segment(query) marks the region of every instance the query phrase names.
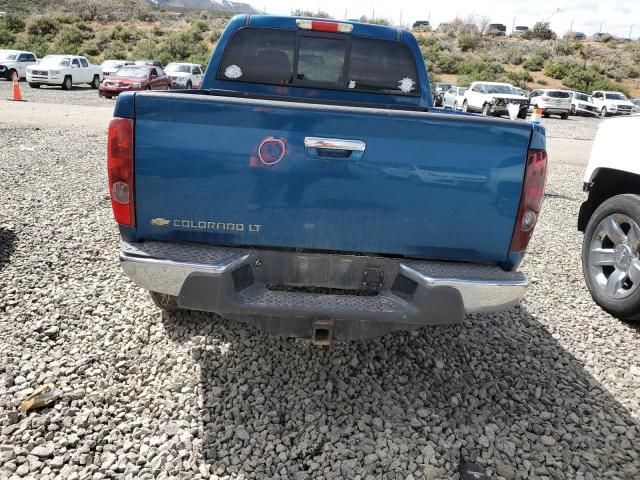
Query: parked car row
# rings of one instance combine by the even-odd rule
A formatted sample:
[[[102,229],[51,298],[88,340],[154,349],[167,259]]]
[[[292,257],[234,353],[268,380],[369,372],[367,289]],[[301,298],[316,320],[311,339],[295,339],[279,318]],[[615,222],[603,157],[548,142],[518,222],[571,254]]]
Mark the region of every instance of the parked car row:
[[[159,67],[143,65],[127,65],[111,74],[100,84],[99,91],[100,96],[110,99],[125,91],[154,90],[171,90],[171,78]]]
[[[86,84],[100,91],[100,96],[110,98],[125,90],[164,89],[174,88],[185,89],[199,88],[203,77],[202,65],[189,63],[170,63],[164,70],[160,61],[143,59],[134,61],[118,59],[106,60],[100,65],[93,65],[82,55],[48,55],[39,60],[34,52],[0,49],[0,76],[10,80],[15,76],[26,80],[32,88],[38,88],[43,85],[57,85],[68,91],[73,85]]]
[[[498,115],[508,114],[508,104],[514,104],[519,107],[518,118],[526,118],[527,110],[540,109],[543,116],[557,115],[566,120],[571,115],[602,116],[630,114],[640,112],[640,99],[628,100],[625,95],[619,92],[603,91],[595,91],[591,96],[585,93],[559,89],[544,88],[534,90],[527,95],[524,91],[508,83],[488,82],[473,82],[469,88],[460,87],[445,83],[436,83],[433,94],[434,106],[463,111],[477,112],[487,115]]]
[[[202,66],[198,64],[184,63],[170,63],[164,69],[159,66],[156,61],[148,60],[141,60],[134,62],[122,60],[109,60],[103,63],[103,71],[107,67],[109,72],[100,87],[99,95],[106,98],[112,98],[125,91],[152,90],[169,90],[173,88],[186,89],[199,88],[203,77]]]

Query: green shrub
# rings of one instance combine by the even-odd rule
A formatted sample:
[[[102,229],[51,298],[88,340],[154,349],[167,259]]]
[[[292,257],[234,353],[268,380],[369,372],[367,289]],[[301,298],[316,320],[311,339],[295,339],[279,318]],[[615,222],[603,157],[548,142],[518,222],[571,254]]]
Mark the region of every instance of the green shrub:
[[[545,60],[544,56],[538,53],[527,59],[522,63],[522,67],[527,70],[532,71],[542,71]]]
[[[470,34],[463,34],[458,37],[457,43],[462,52],[472,51],[476,49],[478,45],[479,41],[478,36]]]
[[[4,18],[0,25],[2,25],[9,31],[15,33],[19,33],[24,31],[26,24],[25,19],[21,16],[9,13]]]
[[[622,84],[610,80],[598,70],[590,67],[588,68],[573,68],[563,80],[564,85],[572,89],[585,92],[590,92],[596,90],[606,90],[619,91],[629,96],[630,92],[628,87]]]
[[[133,57],[140,59],[156,59],[158,55],[158,45],[155,41],[148,39],[143,39],[138,41],[133,51]]]
[[[50,44],[44,37],[30,35],[25,38],[19,39],[14,45],[15,48],[21,50],[30,51],[36,54],[40,58],[41,58],[50,53],[51,53]]]
[[[117,40],[109,43],[107,47],[103,50],[102,55],[103,59],[128,59],[127,45],[121,41]]]
[[[164,30],[157,25],[155,25],[153,29],[153,35],[159,37],[164,35]]]
[[[88,57],[96,57],[101,54],[101,50],[96,42],[90,42],[84,44],[79,51],[80,53],[78,54],[84,55]]]
[[[83,32],[77,27],[74,25],[72,26],[67,26],[63,28],[57,37],[56,46],[56,50],[62,53],[70,53],[74,54],[78,51],[84,40]]]
[[[544,79],[540,79],[536,82],[540,85],[544,86],[548,85],[548,82]]]
[[[546,76],[556,79],[563,79],[568,75],[572,68],[575,68],[576,64],[567,62],[546,62],[544,65],[543,71]]]
[[[4,26],[0,26],[0,47],[12,47],[16,39],[16,36]]]
[[[418,38],[418,42],[421,47],[432,47],[438,44],[438,40],[436,37],[429,35],[420,35]]]
[[[504,79],[518,86],[523,87],[529,82],[533,82],[533,78],[529,72],[525,70],[520,70],[518,71],[507,71],[504,75]]]
[[[222,34],[222,30],[218,29],[216,29],[212,31],[209,37],[209,39],[212,43],[216,43],[219,39]]]
[[[390,23],[387,19],[383,18],[378,18],[368,17],[364,15],[360,17],[359,21],[363,23],[375,24],[380,25],[388,26],[391,24]]]
[[[458,77],[458,81],[457,84],[458,86],[467,87],[474,81],[476,81],[476,79],[468,75],[462,75]],[[431,79],[432,83],[436,80]]]
[[[551,30],[548,22],[536,22],[533,28],[529,30],[523,34],[523,38],[528,39],[551,40],[556,38],[556,34]]]
[[[209,51],[208,45],[197,39],[193,31],[184,31],[176,33],[170,35],[165,43],[160,48],[157,58],[166,64],[171,61],[185,61],[194,56],[200,58],[207,55]]]
[[[27,32],[31,35],[45,37],[49,39],[56,35],[60,28],[60,22],[56,18],[45,16],[35,18],[27,27]]]
[[[426,58],[425,61],[434,73],[451,74],[457,74],[459,70],[459,66],[462,61],[462,58],[445,53],[437,52],[429,58]]]
[[[553,51],[554,55],[559,56],[567,56],[572,54],[575,50],[574,46],[572,43],[565,40],[558,40],[553,47]]]
[[[540,48],[535,51],[534,57],[540,58],[544,60],[548,60],[552,55],[552,53],[550,49],[546,48]]]
[[[487,57],[480,57],[480,58],[462,62],[459,64],[458,71],[461,75],[467,77],[473,81],[495,81],[505,72],[502,64]]]
[[[53,14],[50,17],[60,25],[66,25],[75,23],[79,23],[83,21],[78,15],[71,13],[65,13],[57,12]]]
[[[196,20],[196,21],[192,23],[192,29],[196,31],[203,32],[205,32],[209,30],[209,26],[208,26],[207,22],[206,22],[202,20]]]
[[[77,22],[75,26],[83,32],[84,32],[85,38],[93,38],[94,36],[94,30],[92,26],[84,22]]]
[[[628,78],[635,79],[640,78],[640,67],[634,66],[626,66],[621,68],[624,73],[624,77],[622,78]]]
[[[518,65],[522,64],[523,60],[522,49],[515,47],[511,47],[506,51],[505,56],[505,61],[510,64]]]
[[[122,25],[117,25],[111,33],[110,39],[114,40],[118,40],[128,44],[134,43],[145,36],[140,30],[134,28],[123,28]]]
[[[311,10],[305,10],[298,8],[291,14],[294,16],[310,17],[319,18],[331,18],[330,14],[324,11],[320,10],[319,10],[315,12]]]

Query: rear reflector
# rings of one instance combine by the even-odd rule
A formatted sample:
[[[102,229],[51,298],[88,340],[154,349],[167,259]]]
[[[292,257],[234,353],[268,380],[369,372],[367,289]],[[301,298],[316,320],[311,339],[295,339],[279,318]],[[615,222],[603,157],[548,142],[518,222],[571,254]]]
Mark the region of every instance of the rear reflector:
[[[527,162],[525,169],[524,181],[518,213],[510,249],[513,252],[520,252],[525,250],[532,236],[541,208],[545,188],[547,168],[547,152],[543,150],[529,150]]]
[[[349,33],[353,30],[353,25],[348,23],[314,20],[296,19],[296,23],[298,28],[302,29],[318,31],[334,32]]]
[[[134,184],[133,145],[133,119],[115,118],[110,121],[108,132],[107,159],[109,190],[114,217],[117,223],[121,225],[131,227],[135,226],[134,193],[133,188]]]

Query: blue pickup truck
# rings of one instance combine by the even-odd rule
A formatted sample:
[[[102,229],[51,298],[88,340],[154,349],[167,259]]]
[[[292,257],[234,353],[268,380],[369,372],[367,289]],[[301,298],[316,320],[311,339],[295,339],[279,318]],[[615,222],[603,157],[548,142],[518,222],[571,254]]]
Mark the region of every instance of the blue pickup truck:
[[[218,42],[199,91],[129,93],[119,96],[108,136],[108,175],[113,211],[122,239],[120,262],[125,273],[164,309],[190,309],[217,313],[223,317],[251,323],[269,334],[308,338],[321,345],[336,340],[371,338],[388,332],[462,321],[465,314],[491,312],[515,306],[526,292],[527,277],[517,270],[540,212],[547,166],[544,128],[535,124],[433,109],[427,71],[416,39],[406,30],[360,23],[291,17],[240,15],[232,19]]]

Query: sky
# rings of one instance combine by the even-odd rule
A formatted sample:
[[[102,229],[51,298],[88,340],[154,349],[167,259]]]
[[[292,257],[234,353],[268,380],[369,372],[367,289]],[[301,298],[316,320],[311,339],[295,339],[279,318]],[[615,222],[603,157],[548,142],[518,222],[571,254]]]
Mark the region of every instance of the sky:
[[[365,13],[369,17],[374,11],[376,17],[384,17],[398,25],[401,17],[403,24],[411,24],[416,20],[430,19],[432,26],[452,20],[457,16],[465,20],[472,15],[477,19],[487,17],[492,22],[505,24],[510,32],[515,17],[515,24],[531,26],[537,21],[548,20],[553,30],[560,35],[570,30],[573,21],[573,31],[580,31],[590,35],[601,30],[622,37],[628,37],[632,25],[631,38],[640,37],[640,0],[484,0],[480,2],[476,0],[463,0],[434,2],[409,0],[245,0],[259,10],[265,9],[268,14],[289,14],[291,10],[298,8],[315,11],[321,9],[340,19],[346,18],[358,18]]]

